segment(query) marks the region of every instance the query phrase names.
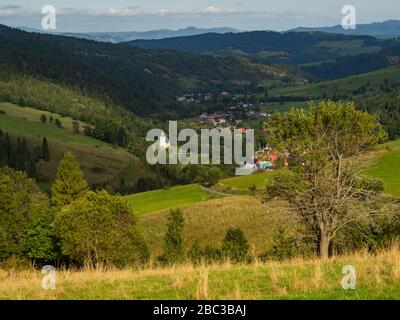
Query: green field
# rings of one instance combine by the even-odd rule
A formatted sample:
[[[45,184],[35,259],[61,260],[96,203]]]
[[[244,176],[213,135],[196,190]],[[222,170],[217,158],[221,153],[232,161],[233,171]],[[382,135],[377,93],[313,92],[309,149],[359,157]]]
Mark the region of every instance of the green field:
[[[337,94],[351,94],[352,91],[365,85],[369,82],[369,88],[378,88],[387,78],[392,83],[396,82],[396,83],[400,82],[400,65],[397,65],[373,72],[345,78],[331,81],[301,85],[293,87],[286,87],[274,89],[270,91],[270,96],[302,96],[315,99],[322,98],[324,92],[329,96]]]
[[[393,150],[385,153],[379,156],[376,162],[367,172],[369,176],[380,179],[384,182],[384,190],[386,193],[398,198],[400,198],[400,150]]]
[[[255,185],[257,190],[265,189],[266,180],[271,178],[275,175],[277,171],[272,171],[268,172],[255,173],[250,175],[231,178],[223,180],[219,183],[225,187],[234,191],[249,191],[251,187]]]
[[[72,131],[73,127],[72,123],[75,121],[79,123],[80,131],[83,132],[84,126],[90,126],[83,122],[75,120],[69,117],[64,117],[57,114],[28,107],[21,107],[17,105],[11,103],[5,102],[0,102],[0,110],[5,112],[6,115],[18,118],[22,118],[34,122],[40,122],[41,115],[46,115],[48,122],[51,116],[54,120],[56,119],[60,120],[62,124],[62,127],[71,131]]]
[[[227,264],[207,266],[182,265],[164,269],[152,267],[142,270],[131,269],[115,270],[104,268],[77,271],[67,270],[57,270],[56,290],[43,290],[41,286],[43,275],[40,271],[29,270],[16,273],[11,277],[4,270],[0,270],[0,299],[77,300],[124,300],[128,299],[147,300],[163,299],[184,300],[213,300],[217,299],[238,300],[244,299],[255,300],[302,299],[313,300],[330,300],[334,299],[347,300],[400,299],[399,282],[399,249],[395,248],[375,255],[366,252],[342,257],[337,257],[326,261],[297,259],[291,261],[263,263],[259,262],[246,265],[237,265]],[[356,267],[356,289],[344,290],[341,283],[345,275],[342,272],[342,268],[347,265]]]
[[[139,216],[151,213],[163,211],[167,211],[170,209],[180,208],[202,201],[208,200],[216,196],[214,196],[205,190],[202,190],[200,186],[196,184],[192,184],[190,185],[180,186],[167,189],[164,189],[140,193],[125,197],[128,201],[133,206],[135,211]]]
[[[0,114],[0,128],[4,131],[19,134],[40,137],[46,136],[47,139],[52,139],[82,145],[103,147],[111,149],[113,146],[82,134],[76,134],[69,130],[72,126],[72,119],[67,117],[63,118],[58,115],[26,107],[22,107],[8,103],[0,103],[0,110],[3,110],[6,114]],[[53,124],[47,123],[43,125],[40,121],[40,114],[45,114],[61,120],[63,127],[65,123],[65,128],[60,128]]]
[[[305,101],[286,101],[284,102],[269,102],[264,104],[261,108],[263,112],[271,113],[276,112],[287,112],[289,111],[293,108],[307,108],[309,102]],[[314,101],[318,103],[318,100]]]
[[[120,181],[120,177],[124,177],[126,183],[130,185],[134,184],[139,177],[152,177],[153,173],[136,157],[130,154],[121,148],[117,148],[109,144],[85,135],[72,132],[72,119],[67,117],[62,117],[56,114],[42,111],[26,107],[22,107],[8,103],[0,103],[0,110],[3,110],[6,114],[0,113],[0,129],[4,132],[8,132],[12,138],[23,137],[27,139],[31,151],[36,146],[41,144],[43,137],[47,137],[50,149],[51,159],[49,162],[40,161],[36,166],[38,171],[44,180],[48,181],[52,181],[55,177],[57,166],[66,151],[70,151],[74,153],[84,172],[86,178],[90,184],[94,184],[111,183],[116,186]],[[40,114],[45,114],[61,120],[64,128],[60,128],[53,124],[48,123],[44,124],[40,122]],[[43,183],[43,187],[47,187],[47,183]]]

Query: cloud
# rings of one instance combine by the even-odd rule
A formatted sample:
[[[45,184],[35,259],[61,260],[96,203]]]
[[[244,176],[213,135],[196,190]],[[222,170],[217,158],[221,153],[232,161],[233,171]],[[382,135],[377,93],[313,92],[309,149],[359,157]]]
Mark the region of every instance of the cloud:
[[[165,16],[171,13],[171,10],[169,9],[160,9],[159,11],[159,15],[161,16]]]
[[[223,10],[219,8],[212,6],[210,6],[206,8],[204,12],[206,13],[217,14],[223,12]]]
[[[138,8],[136,7],[129,7],[125,8],[109,8],[105,15],[120,16],[134,16],[138,14]]]

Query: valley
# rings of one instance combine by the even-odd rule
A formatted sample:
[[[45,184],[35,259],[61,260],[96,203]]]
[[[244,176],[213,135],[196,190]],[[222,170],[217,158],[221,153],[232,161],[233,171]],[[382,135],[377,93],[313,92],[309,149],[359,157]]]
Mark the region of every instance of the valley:
[[[363,299],[398,299],[400,222],[400,40],[395,37],[377,37],[366,34],[347,34],[296,29],[286,32],[264,31],[241,31],[231,28],[160,30],[152,32],[53,32],[28,32],[0,24],[0,299]],[[243,153],[247,153],[244,136],[251,128],[255,131],[254,161],[242,165],[251,168],[251,175],[235,176],[238,165],[223,162],[227,158],[219,149],[220,164],[151,163],[146,157],[150,144],[159,147],[158,152],[171,150],[175,131],[168,127],[172,121],[177,122],[177,135],[187,128],[198,137],[202,130],[237,130]],[[41,267],[50,265],[57,269],[57,290],[40,290]],[[353,265],[357,270],[357,290],[342,290],[343,265]],[[148,132],[157,127],[169,136],[158,136],[158,141],[146,139]],[[166,160],[171,160],[172,153],[166,152]],[[210,138],[201,144],[211,145]]]

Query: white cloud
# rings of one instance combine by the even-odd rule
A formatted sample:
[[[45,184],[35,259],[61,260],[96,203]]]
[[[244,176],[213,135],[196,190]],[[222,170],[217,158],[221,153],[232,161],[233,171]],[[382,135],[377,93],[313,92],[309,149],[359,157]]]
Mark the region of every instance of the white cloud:
[[[159,15],[161,16],[165,16],[171,13],[171,10],[167,9],[160,9],[159,11]]]
[[[222,9],[212,6],[210,6],[206,8],[204,12],[206,13],[210,13],[215,14],[222,13],[223,11]]]
[[[138,14],[139,13],[137,9],[137,7],[128,7],[126,8],[109,8],[105,15],[120,16],[134,16]]]

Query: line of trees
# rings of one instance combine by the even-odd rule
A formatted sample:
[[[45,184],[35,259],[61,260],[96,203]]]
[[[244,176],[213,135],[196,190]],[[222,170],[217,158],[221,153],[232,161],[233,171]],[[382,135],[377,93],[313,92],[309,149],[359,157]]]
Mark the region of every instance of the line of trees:
[[[31,177],[37,177],[36,165],[39,160],[50,161],[50,151],[47,138],[43,137],[41,146],[30,147],[26,139],[18,137],[15,139],[11,138],[7,132],[3,132],[0,128],[0,166],[8,166],[19,171],[25,171]]]
[[[112,196],[103,190],[94,192],[89,190],[88,185],[72,153],[67,152],[58,167],[56,179],[52,187],[50,196],[41,192],[35,182],[24,173],[7,167],[0,168],[0,263],[4,263],[14,257],[24,260],[28,260],[40,266],[47,263],[81,266],[85,264],[96,265],[104,263],[119,267],[138,264],[146,261],[149,255],[147,247],[136,228],[136,220],[131,207],[120,196]]]

